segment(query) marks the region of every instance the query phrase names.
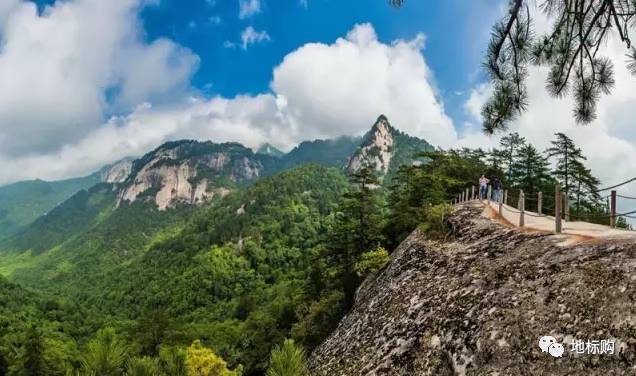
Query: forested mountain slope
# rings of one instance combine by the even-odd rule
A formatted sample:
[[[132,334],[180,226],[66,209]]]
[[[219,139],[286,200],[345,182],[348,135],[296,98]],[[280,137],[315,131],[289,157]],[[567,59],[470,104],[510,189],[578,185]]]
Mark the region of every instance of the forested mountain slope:
[[[270,347],[288,336],[298,307],[303,302],[304,290],[314,252],[333,220],[332,213],[349,185],[341,171],[316,165],[305,165],[259,181],[194,212],[187,206],[160,212],[150,201],[122,205],[87,230],[66,240],[44,255],[36,265],[16,270],[11,277],[22,284],[58,297],[78,302],[90,312],[92,322],[111,325],[123,331],[128,329],[127,323],[162,318],[160,343],[178,343],[186,345],[196,339],[203,339],[233,365],[243,364],[249,372],[265,368]],[[154,349],[157,344],[141,343],[142,347]]]
[[[126,159],[112,165],[106,166],[93,174],[83,177],[64,180],[47,182],[42,180],[24,181],[0,187],[0,239],[4,238],[15,233],[21,228],[31,223],[40,216],[44,215],[79,191],[89,188],[101,182],[116,183],[127,177],[131,163],[131,159]]]
[[[128,168],[112,172],[118,181],[98,184],[81,191],[0,243],[0,271],[29,291],[37,292],[39,314],[30,317],[18,331],[20,338],[29,338],[47,348],[53,339],[70,353],[46,355],[51,363],[64,363],[52,376],[82,369],[81,357],[92,351],[87,341],[102,341],[116,333],[130,346],[126,351],[130,356],[159,358],[160,348],[184,349],[198,341],[224,358],[232,369],[242,366],[246,375],[263,375],[273,346],[292,336],[311,350],[333,329],[347,308],[348,295],[340,293],[345,283],[352,292],[364,274],[344,280],[337,252],[351,242],[341,237],[357,222],[355,209],[379,219],[382,211],[376,199],[381,190],[366,190],[358,197],[359,184],[348,181],[349,173],[375,182],[374,171],[363,158],[357,158],[362,169],[347,172],[346,165],[361,139],[343,138],[303,143],[287,155],[257,152],[235,143],[218,144],[185,140],[166,143],[129,164]],[[57,321],[78,325],[72,338],[60,332],[60,327],[46,321],[55,307],[65,307]],[[12,339],[0,337],[0,355],[5,354],[12,366],[18,367],[26,361],[8,350]],[[383,237],[378,232],[377,239],[354,252],[375,251]],[[391,148],[391,157],[418,151],[413,148]],[[382,232],[381,220],[364,230]],[[414,158],[406,158],[404,164],[413,165]],[[392,131],[396,138],[404,136]]]

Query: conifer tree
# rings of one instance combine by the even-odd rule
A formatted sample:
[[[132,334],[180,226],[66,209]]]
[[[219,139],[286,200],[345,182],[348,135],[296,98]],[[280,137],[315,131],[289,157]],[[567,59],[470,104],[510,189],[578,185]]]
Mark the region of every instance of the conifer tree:
[[[597,192],[600,181],[592,174],[591,170],[579,162],[574,162],[572,166],[573,175],[572,192],[572,197],[576,203],[576,210],[579,214],[584,207],[588,210],[594,210],[600,200],[600,194]]]
[[[354,269],[356,263],[362,254],[375,248],[383,242],[382,229],[382,216],[377,189],[380,183],[372,168],[365,166],[350,176],[351,190],[344,195],[344,199],[337,212],[337,219],[329,240],[329,256],[332,265],[339,270],[339,276],[344,292],[346,307],[352,307],[355,291],[361,281]]]
[[[506,174],[508,184],[513,184],[513,170],[515,159],[519,149],[520,149],[526,145],[526,140],[517,133],[515,132],[505,136],[501,138],[500,144],[500,148],[501,158],[503,162],[503,168]]]
[[[576,146],[571,138],[562,133],[555,133],[556,139],[551,142],[553,146],[546,150],[548,157],[555,158],[556,166],[553,173],[557,180],[562,184],[564,192],[569,196],[571,193],[571,187],[576,178],[574,166],[578,164],[581,165],[586,158],[582,154],[581,149]]]
[[[528,201],[532,202],[538,192],[551,192],[553,189],[553,180],[550,174],[549,163],[546,157],[541,154],[533,145],[525,144],[517,151],[512,170],[513,174],[512,179],[515,183],[515,187],[523,190],[527,198],[532,198]]]
[[[502,150],[497,148],[493,148],[486,156],[485,161],[487,166],[489,170],[496,171],[504,171],[505,162],[503,155]]]
[[[82,361],[84,372],[89,374],[104,375],[118,375],[123,373],[128,354],[128,347],[122,338],[117,334],[113,328],[106,328],[99,331],[94,339],[89,342],[86,352]]]
[[[526,84],[529,64],[550,67],[545,90],[557,98],[571,93],[575,103],[573,115],[578,123],[589,123],[595,119],[597,102],[602,95],[610,94],[615,84],[614,73],[614,61],[601,55],[608,38],[612,34],[623,43],[627,51],[627,69],[636,75],[636,48],[632,44],[631,35],[636,27],[633,21],[636,16],[636,0],[547,0],[540,2],[539,10],[552,21],[552,29],[543,35],[535,33],[532,27],[534,15],[530,8],[532,2],[528,0],[508,0],[508,10],[502,19],[494,25],[484,64],[494,89],[493,95],[482,108],[484,132],[490,133],[507,128],[510,123],[528,108],[528,92]],[[396,7],[402,6],[406,0],[389,0],[390,4]]]

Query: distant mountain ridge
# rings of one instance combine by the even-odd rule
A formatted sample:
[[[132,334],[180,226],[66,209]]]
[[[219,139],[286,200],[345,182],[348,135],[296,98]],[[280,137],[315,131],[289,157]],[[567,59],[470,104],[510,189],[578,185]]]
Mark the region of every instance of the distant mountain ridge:
[[[269,144],[264,144],[255,151],[236,142],[216,144],[210,141],[179,140],[165,143],[138,159],[128,158],[103,168],[87,177],[57,182],[22,182],[0,188],[0,239],[7,237],[53,209],[79,191],[87,189],[99,183],[112,183],[116,198],[113,206],[118,207],[125,203],[129,204],[139,200],[153,202],[161,211],[181,204],[200,205],[215,198],[223,197],[233,190],[267,176],[307,163],[317,163],[329,167],[336,167],[348,173],[354,172],[365,165],[371,165],[385,182],[389,182],[402,164],[413,164],[415,153],[434,148],[428,142],[408,135],[393,127],[386,116],[381,115],[367,133],[362,137],[343,136],[334,139],[307,141],[301,143],[286,154]]]
[[[101,182],[118,183],[122,181],[128,176],[133,158],[127,158],[105,167],[87,176],[56,181],[46,181],[38,179],[29,181],[23,181],[0,187],[0,239],[16,233],[22,227],[31,223],[39,217],[45,215],[77,192],[91,187]]]

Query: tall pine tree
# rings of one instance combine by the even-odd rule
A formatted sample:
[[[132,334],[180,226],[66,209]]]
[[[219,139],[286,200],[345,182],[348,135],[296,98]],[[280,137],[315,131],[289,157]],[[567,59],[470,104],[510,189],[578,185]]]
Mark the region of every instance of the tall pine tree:
[[[362,254],[379,246],[383,242],[382,228],[383,228],[381,207],[379,201],[377,189],[380,183],[372,168],[365,166],[350,176],[351,188],[350,192],[346,193],[337,213],[336,223],[330,236],[328,248],[330,263],[337,271],[339,281],[343,288],[345,303],[348,309],[353,305],[355,292],[361,281],[354,269],[356,263]]]
[[[556,159],[555,169],[554,169],[553,173],[557,180],[563,186],[563,190],[570,198],[572,185],[576,180],[575,165],[582,165],[584,160],[586,160],[581,151],[568,136],[562,133],[555,133],[556,139],[551,142],[552,146],[546,150],[548,157]]]
[[[538,192],[551,192],[554,188],[553,178],[550,175],[549,162],[535,147],[529,144],[525,144],[517,151],[514,161],[512,171],[512,179],[515,183],[515,187],[524,191],[525,195],[529,200],[529,208],[536,205],[536,201],[533,201]]]
[[[526,145],[526,140],[517,133],[515,132],[503,137],[500,142],[500,149],[501,159],[503,163],[503,169],[506,173],[507,182],[510,186],[513,182],[513,170],[515,158],[519,149]]]
[[[580,214],[583,210],[590,211],[595,210],[598,206],[601,199],[599,193],[597,192],[600,182],[597,178],[593,176],[591,170],[579,162],[574,162],[572,166],[573,176],[573,180],[572,197],[575,201],[576,212]]]

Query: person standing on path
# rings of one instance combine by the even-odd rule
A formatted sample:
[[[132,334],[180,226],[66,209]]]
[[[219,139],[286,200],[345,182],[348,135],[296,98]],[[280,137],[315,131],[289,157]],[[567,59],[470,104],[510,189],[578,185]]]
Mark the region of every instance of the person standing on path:
[[[502,198],[501,194],[502,188],[502,184],[501,180],[497,177],[494,177],[493,180],[494,197],[493,200],[498,203],[501,199]]]
[[[480,200],[482,200],[486,199],[487,194],[488,184],[490,180],[486,178],[484,174],[483,173],[479,180],[480,194]]]

